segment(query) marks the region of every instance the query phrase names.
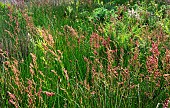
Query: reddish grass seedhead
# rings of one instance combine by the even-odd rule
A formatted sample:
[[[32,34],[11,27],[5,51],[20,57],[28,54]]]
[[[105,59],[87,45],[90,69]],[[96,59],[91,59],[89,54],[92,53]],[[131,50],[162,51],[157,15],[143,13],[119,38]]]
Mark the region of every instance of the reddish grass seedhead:
[[[54,96],[56,94],[54,92],[50,92],[46,91],[45,94],[49,97]]]
[[[160,53],[158,48],[158,44],[154,42],[152,42],[152,46],[151,51],[154,56],[159,56]]]
[[[31,62],[29,67],[30,69],[30,73],[32,77],[35,73],[33,68],[34,68],[33,64]]]
[[[148,72],[154,76],[154,78],[159,78],[157,77],[161,76],[161,74],[158,67],[159,63],[158,65],[158,58],[160,53],[158,48],[158,44],[154,42],[152,42],[152,47],[150,51],[151,51],[152,55],[147,58],[146,64]]]
[[[170,64],[170,50],[168,49],[166,49],[165,57],[167,65],[168,64]]]
[[[37,94],[38,98],[43,98],[41,97],[42,89],[42,88],[40,88]]]
[[[158,68],[158,58],[154,56],[149,56],[147,59],[146,65],[149,73],[151,73]]]
[[[170,99],[168,97],[164,102],[163,104],[163,108],[168,108],[170,101]]]
[[[30,54],[32,58],[32,60],[35,66],[36,63],[36,59],[37,61],[36,55],[32,53],[30,53]]]
[[[16,108],[20,107],[18,106],[18,102],[14,94],[13,94],[8,91],[7,92],[10,98],[9,101],[9,103],[13,104],[15,107]]]
[[[68,86],[70,86],[69,80],[69,76],[67,70],[65,68],[63,69],[67,82],[68,82]]]
[[[78,38],[78,34],[75,29],[70,26],[66,25],[65,24],[64,29],[65,31],[69,33],[70,33],[71,36]]]
[[[92,48],[98,49],[100,46],[100,36],[98,34],[94,33],[93,33],[90,38],[90,44]]]

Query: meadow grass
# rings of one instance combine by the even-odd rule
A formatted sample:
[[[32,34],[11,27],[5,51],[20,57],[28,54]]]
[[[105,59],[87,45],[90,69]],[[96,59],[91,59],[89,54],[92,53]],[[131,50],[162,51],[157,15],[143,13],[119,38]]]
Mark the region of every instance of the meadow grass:
[[[0,51],[1,64],[0,79],[0,107],[7,108],[15,107],[16,108],[67,108],[65,107],[74,108],[125,108],[167,108],[170,98],[170,41],[170,6],[164,3],[159,3],[155,1],[127,2],[121,3],[117,1],[104,3],[100,2],[90,2],[81,0],[82,2],[67,4],[62,4],[57,6],[52,4],[42,3],[37,4],[31,3],[30,5],[19,7],[14,5],[4,4],[0,4]]]

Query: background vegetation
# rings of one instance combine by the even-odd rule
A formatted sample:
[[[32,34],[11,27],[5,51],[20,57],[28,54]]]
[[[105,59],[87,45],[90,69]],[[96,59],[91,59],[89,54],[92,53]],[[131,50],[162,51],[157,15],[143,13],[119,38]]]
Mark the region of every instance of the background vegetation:
[[[76,1],[78,2],[63,3],[59,5],[51,4],[47,2],[31,2],[26,5],[21,4],[17,5],[6,4],[0,3],[0,65],[0,107],[5,108],[61,108],[65,107],[75,108],[79,107],[86,108],[159,108],[167,108],[170,97],[170,10],[170,6],[165,2],[161,2],[152,0],[138,1],[128,1],[116,0],[112,1],[88,0]]]

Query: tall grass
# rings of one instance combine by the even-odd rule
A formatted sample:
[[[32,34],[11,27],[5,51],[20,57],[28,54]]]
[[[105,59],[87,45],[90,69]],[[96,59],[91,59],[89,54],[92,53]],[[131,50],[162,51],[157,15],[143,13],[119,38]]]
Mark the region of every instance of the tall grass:
[[[0,48],[1,60],[0,83],[0,106],[6,108],[10,107],[23,108],[59,107],[82,107],[93,108],[97,107],[116,108],[156,108],[168,106],[170,96],[170,47],[169,49],[170,34],[169,5],[159,4],[154,1],[149,2],[127,2],[120,6],[118,2],[112,2],[105,4],[101,4],[81,2],[74,4],[63,4],[58,6],[50,4],[42,3],[37,6],[33,3],[29,6],[24,6],[22,9],[14,5],[0,5],[0,31],[1,41]]]

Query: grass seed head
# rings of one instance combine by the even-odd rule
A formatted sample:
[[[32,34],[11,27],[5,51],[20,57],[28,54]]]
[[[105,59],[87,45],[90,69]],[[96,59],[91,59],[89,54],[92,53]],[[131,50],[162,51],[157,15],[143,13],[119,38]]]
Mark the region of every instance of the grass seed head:
[[[49,97],[54,96],[56,94],[54,92],[50,92],[46,91],[45,94]]]

